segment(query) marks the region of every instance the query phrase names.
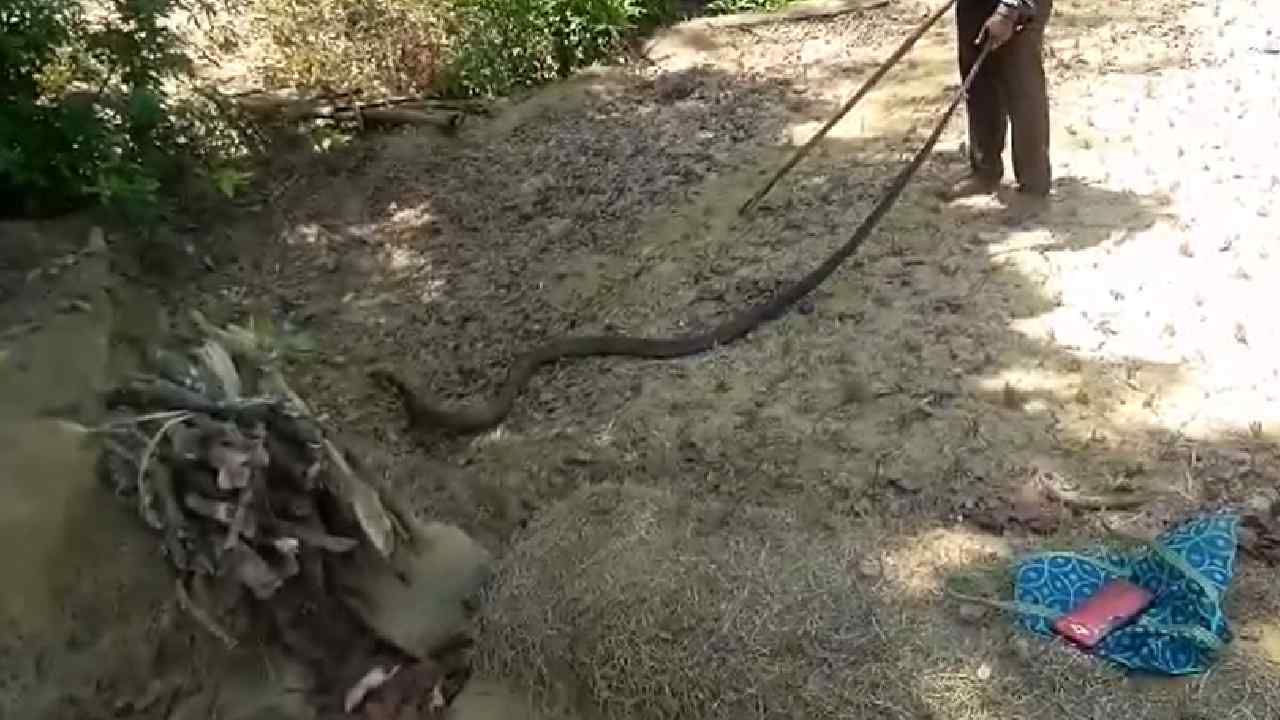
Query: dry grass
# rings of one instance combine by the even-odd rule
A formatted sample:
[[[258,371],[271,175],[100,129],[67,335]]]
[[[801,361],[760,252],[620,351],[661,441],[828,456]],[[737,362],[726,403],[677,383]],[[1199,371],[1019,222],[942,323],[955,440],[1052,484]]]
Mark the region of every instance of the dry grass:
[[[535,685],[545,706],[568,699],[589,717],[595,709],[607,718],[836,718],[857,707],[869,708],[867,698],[885,679],[887,644],[856,572],[862,549],[805,532],[790,513],[683,502],[661,492],[611,486],[587,488],[542,518],[504,562],[503,578],[489,600],[480,658],[482,671],[504,677],[521,677]]]
[[[341,90],[360,90],[370,93],[404,93],[435,89],[450,58],[449,29],[453,23],[453,3],[415,0],[218,0],[196,5],[179,26],[183,36],[199,60],[200,75],[231,91],[259,86]]]
[[[870,526],[838,531],[817,531],[789,512],[688,501],[663,492],[629,486],[602,485],[585,488],[540,517],[505,558],[486,604],[478,671],[526,686],[548,717],[564,717],[565,706],[582,717],[621,720],[660,718],[933,718],[953,720],[1000,718],[1275,718],[1280,707],[1280,674],[1248,641],[1235,644],[1212,673],[1187,681],[1139,680],[1065,648],[1013,629],[1005,618],[991,616],[966,624],[928,588],[946,575],[978,573],[1003,551],[966,533],[922,529],[915,533]]]

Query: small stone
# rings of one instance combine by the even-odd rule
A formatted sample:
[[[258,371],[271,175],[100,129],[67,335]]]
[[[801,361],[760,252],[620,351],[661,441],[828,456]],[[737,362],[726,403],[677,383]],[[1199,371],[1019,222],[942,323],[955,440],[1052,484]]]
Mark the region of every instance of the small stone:
[[[1034,654],[1032,646],[1026,637],[1016,637],[1010,643],[1010,649],[1013,655],[1023,662],[1028,662],[1032,660]]]
[[[594,464],[595,458],[589,453],[579,451],[572,453],[565,458],[565,463],[569,465],[584,466]]]
[[[683,99],[692,94],[696,88],[696,82],[690,73],[684,72],[666,72],[656,78],[654,82],[654,92],[660,100],[668,102]]]
[[[961,620],[967,623],[976,624],[984,620],[989,613],[989,609],[979,604],[967,603],[960,606],[958,613]]]
[[[409,516],[402,519],[413,541],[399,546],[388,562],[361,556],[349,564],[334,566],[334,576],[344,591],[340,598],[380,637],[409,655],[419,658],[430,657],[448,643],[467,633],[470,626],[470,609],[492,573],[492,555],[460,528],[437,522],[422,522]]]
[[[573,229],[573,221],[563,218],[555,218],[547,222],[546,227],[547,236],[554,240],[560,240],[567,236]]]
[[[888,479],[888,483],[896,489],[904,493],[911,494],[915,494],[921,492],[925,486],[923,480],[918,477],[913,477],[899,478],[895,477]]]
[[[93,308],[91,304],[81,299],[70,299],[62,301],[58,305],[58,309],[60,313],[87,313],[92,312]]]
[[[1267,488],[1252,495],[1246,503],[1247,510],[1264,518],[1270,517],[1280,501],[1280,493],[1272,489]]]
[[[94,254],[101,254],[108,250],[103,229],[99,227],[95,227],[90,230],[88,241],[85,249],[87,253]]]
[[[991,678],[992,674],[992,669],[989,664],[985,663],[979,666],[976,673],[978,680],[985,682]]]

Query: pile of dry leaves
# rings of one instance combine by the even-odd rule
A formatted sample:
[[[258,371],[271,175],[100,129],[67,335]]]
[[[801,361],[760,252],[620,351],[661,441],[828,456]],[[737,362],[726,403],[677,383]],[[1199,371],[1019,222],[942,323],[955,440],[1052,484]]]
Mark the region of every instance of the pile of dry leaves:
[[[1014,492],[1006,496],[992,496],[973,499],[959,510],[973,524],[992,533],[1001,534],[1012,528],[1019,528],[1026,532],[1043,535],[1054,533],[1073,512],[1135,509],[1150,500],[1149,495],[1123,486],[1109,493],[1093,495],[1074,489],[1060,473],[1048,468],[1032,465],[1026,469],[1023,481]]]
[[[413,545],[418,525],[362,477],[360,460],[339,447],[276,369],[274,352],[260,335],[236,326],[218,328],[192,314],[205,339],[191,352],[153,351],[148,374],[137,374],[107,395],[109,417],[96,434],[102,439],[98,474],[116,495],[135,505],[140,518],[161,537],[164,555],[178,574],[177,599],[184,610],[229,647],[265,632],[316,672],[318,706],[371,718],[434,717],[446,707],[446,680],[457,679],[414,647],[415,638],[388,637],[376,620],[369,622],[347,597],[351,579],[390,570],[352,567],[357,564],[393,567],[398,547]]]

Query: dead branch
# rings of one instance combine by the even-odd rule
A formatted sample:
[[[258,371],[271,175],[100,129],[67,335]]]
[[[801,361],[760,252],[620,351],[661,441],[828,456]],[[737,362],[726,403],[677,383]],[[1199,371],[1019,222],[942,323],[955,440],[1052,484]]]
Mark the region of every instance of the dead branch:
[[[1051,482],[1041,482],[1046,494],[1050,499],[1072,509],[1090,511],[1115,510],[1128,510],[1140,507],[1152,499],[1149,495],[1130,492],[1089,495],[1073,491],[1066,490],[1056,486]]]
[[[890,4],[888,0],[819,0],[815,2],[804,2],[796,3],[781,11],[735,14],[701,19],[693,22],[713,28],[747,29],[767,25],[783,23],[833,19],[845,15],[883,8]]]
[[[398,96],[379,99],[358,104],[359,109],[365,110],[383,107],[402,107],[408,109],[443,111],[449,111],[473,115],[492,115],[492,107],[487,101],[477,100],[454,99],[454,100],[426,98],[419,96]]]
[[[233,637],[217,623],[211,617],[204,609],[195,604],[186,589],[181,578],[175,582],[175,594],[179,607],[190,615],[196,622],[221,641],[229,649],[234,649],[238,644],[235,638]]]
[[[460,127],[465,116],[461,113],[386,107],[364,109],[364,108],[336,112],[331,117],[337,120],[349,120],[382,125],[394,125],[401,124],[434,126],[447,131],[453,131]]]
[[[366,100],[355,100],[365,95],[361,90],[338,93],[309,93],[298,88],[274,91],[255,90],[221,96],[243,106],[248,110],[258,110],[262,112],[278,112],[278,108],[328,105],[338,109],[368,109],[382,107],[408,106],[419,109],[458,112],[477,115],[489,115],[493,108],[488,101],[477,99],[447,98],[436,98],[419,95],[392,96]]]
[[[485,114],[489,111],[486,105],[464,101],[440,101],[418,97],[395,97],[366,102],[358,102],[352,99],[340,100],[335,97],[302,97],[291,94],[259,93],[238,97],[235,102],[243,111],[262,120],[293,122],[308,120],[326,120],[383,125],[429,125],[448,131],[455,131],[462,123],[466,114]]]
[[[108,421],[82,431],[99,438],[99,481],[129,504],[145,524],[157,531],[165,560],[177,572],[176,605],[206,631],[230,648],[237,646],[237,633],[260,617],[273,618],[282,636],[306,637],[304,642],[335,644],[334,654],[350,652],[349,632],[358,632],[370,651],[386,654],[375,639],[378,629],[354,616],[341,621],[349,626],[336,636],[330,631],[334,620],[311,610],[344,601],[327,579],[332,561],[344,568],[390,557],[397,547],[414,543],[405,520],[377,488],[366,480],[370,467],[329,439],[333,433],[283,377],[278,365],[280,350],[275,338],[233,325],[218,328],[193,312],[205,339],[180,351],[157,348],[147,355],[150,374],[134,376],[107,395]],[[256,400],[239,397],[245,387],[268,395]],[[326,663],[325,651],[307,659]],[[301,614],[290,619],[285,613],[290,607]]]

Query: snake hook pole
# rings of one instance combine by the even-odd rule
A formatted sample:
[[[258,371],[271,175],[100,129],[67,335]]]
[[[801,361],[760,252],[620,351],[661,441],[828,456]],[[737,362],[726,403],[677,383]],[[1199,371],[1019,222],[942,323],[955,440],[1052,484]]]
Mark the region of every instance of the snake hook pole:
[[[739,208],[739,214],[744,214],[760,201],[776,184],[779,180],[804,158],[831,129],[839,121],[897,64],[914,45],[937,21],[948,10],[955,4],[956,0],[947,0],[944,4],[924,20],[880,66],[826,123],[778,169],[762,188],[758,191]]]

